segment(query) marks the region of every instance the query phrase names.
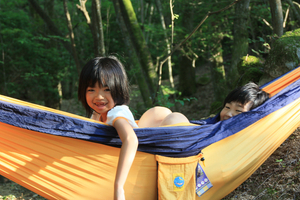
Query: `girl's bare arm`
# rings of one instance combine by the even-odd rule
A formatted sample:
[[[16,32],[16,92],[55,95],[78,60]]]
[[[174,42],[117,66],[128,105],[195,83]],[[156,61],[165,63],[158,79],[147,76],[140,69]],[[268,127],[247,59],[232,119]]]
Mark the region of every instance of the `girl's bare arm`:
[[[136,154],[137,149],[138,145],[138,140],[136,135],[131,125],[124,119],[119,119],[113,124],[116,129],[122,142],[122,144],[120,152],[118,165],[115,180],[115,186],[114,184],[115,192],[114,190],[115,199],[125,199],[124,189],[124,185],[128,175],[130,169]]]

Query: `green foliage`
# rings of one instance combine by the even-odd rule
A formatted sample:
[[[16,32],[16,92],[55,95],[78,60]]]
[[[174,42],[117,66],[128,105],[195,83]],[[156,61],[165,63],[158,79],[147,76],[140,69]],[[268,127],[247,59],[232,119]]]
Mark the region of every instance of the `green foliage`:
[[[159,93],[157,99],[157,105],[169,108],[173,108],[177,102],[179,104],[182,106],[184,106],[186,102],[197,101],[197,98],[193,97],[186,98],[186,97],[181,98],[181,93],[174,89],[170,87],[161,85],[161,90],[163,91]]]
[[[193,97],[189,97],[191,98],[176,99],[175,100],[176,103],[180,103],[182,107],[183,105],[184,107],[185,102],[191,102],[192,100],[196,100],[197,102],[197,98]]]
[[[260,79],[263,74],[263,60],[258,57],[252,56],[244,56],[238,64],[237,68],[240,75],[240,79],[239,80],[238,85],[241,86],[251,81],[257,83],[258,83]]]
[[[284,73],[285,73],[298,66],[300,59],[298,53],[300,46],[299,37],[300,39],[300,29],[295,29],[297,30],[287,32],[281,37],[275,40],[271,46],[270,54],[269,55],[264,65],[264,71],[271,77],[277,77]]]
[[[169,108],[173,107],[175,104],[170,101],[170,98],[169,100],[171,93],[173,96],[176,92],[177,91],[167,86],[161,86],[162,92],[158,93],[157,100],[157,105],[162,106]]]
[[[203,86],[209,84],[211,80],[210,76],[206,75],[201,76],[199,79],[198,77],[197,83],[201,86]]]
[[[49,93],[57,93],[57,83],[61,81],[63,86],[63,95],[67,98],[73,97],[76,92],[78,75],[75,68],[72,55],[64,49],[60,42],[69,42],[68,34],[63,7],[61,3],[54,1],[52,10],[47,6],[50,1],[40,0],[39,3],[64,36],[57,36],[52,34],[45,23],[26,0],[16,0],[14,1],[0,1],[1,10],[0,15],[0,26],[1,50],[4,56],[0,60],[0,93],[8,95],[29,101],[44,102]],[[182,54],[198,57],[196,65],[200,66],[199,61],[203,63],[211,61],[212,56],[221,52],[226,59],[225,68],[229,66],[232,48],[234,15],[235,11],[233,7],[225,11],[210,16],[186,43],[184,47],[172,55],[173,76],[179,75],[179,62]],[[132,4],[140,26],[153,60],[167,56],[167,50],[165,32],[170,42],[171,39],[171,17],[169,1],[161,1],[163,9],[162,10],[167,29],[163,30],[160,17],[154,1],[131,0]],[[173,10],[175,19],[174,30],[174,43],[170,46],[172,47],[184,40],[201,21],[209,11],[216,11],[230,4],[233,0],[215,1],[191,1],[179,0],[173,2]],[[250,1],[249,41],[250,46],[249,53],[262,57],[267,55],[273,43],[271,41],[277,37],[272,36],[272,31],[265,21],[271,23],[271,16],[268,3],[263,1]],[[131,83],[134,83],[134,75],[140,72],[132,64],[127,53],[129,52],[125,47],[124,43],[112,1],[102,1],[101,9],[105,41],[106,54],[114,53],[123,58]],[[76,6],[77,1],[68,1],[68,8],[71,15],[74,32],[77,53],[82,65],[93,56],[93,39],[90,28],[81,12]],[[203,85],[213,81],[209,74],[197,78],[196,84]],[[160,95],[160,102],[165,105],[174,95],[168,92]],[[297,25],[292,17],[288,17],[286,31],[294,29]],[[246,71],[252,76],[256,76],[261,72],[260,68],[249,67]],[[91,8],[92,1],[87,1],[86,8],[92,18]],[[163,80],[168,78],[166,63],[163,68]],[[282,1],[282,7],[285,14],[289,5]],[[176,102],[181,104],[188,101],[181,99]],[[242,73],[244,78],[249,75]],[[153,8],[153,13],[151,16],[151,8]]]
[[[286,166],[286,165],[283,161],[283,159],[276,159],[276,162],[279,163],[280,163],[280,164],[284,169]]]
[[[5,197],[0,196],[1,199],[4,200],[13,200],[18,199],[13,195],[9,195],[7,196],[3,196]]]
[[[273,194],[277,193],[277,190],[273,188],[267,188],[267,193],[272,195]]]
[[[57,87],[58,82],[63,78],[62,72],[65,68],[66,62],[63,56],[65,56],[64,50],[57,42],[57,40],[67,40],[65,38],[49,35],[41,34],[34,31],[39,29],[32,21],[35,21],[26,13],[26,9],[21,9],[27,5],[25,4],[20,4],[24,1],[17,1],[15,5],[13,4],[9,7],[4,6],[0,15],[1,21],[1,28],[0,33],[2,37],[2,48],[4,60],[0,69],[1,78],[0,79],[0,93],[24,100],[35,102],[42,102],[48,98],[59,98]],[[54,93],[54,96],[49,95]]]

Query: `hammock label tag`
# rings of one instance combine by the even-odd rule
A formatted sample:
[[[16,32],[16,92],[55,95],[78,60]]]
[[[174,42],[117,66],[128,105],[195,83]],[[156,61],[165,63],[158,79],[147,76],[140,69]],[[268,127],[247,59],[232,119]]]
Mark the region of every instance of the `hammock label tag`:
[[[214,187],[213,186],[210,181],[207,177],[204,171],[199,163],[197,163],[196,172],[196,194],[200,197],[202,195],[212,187]]]

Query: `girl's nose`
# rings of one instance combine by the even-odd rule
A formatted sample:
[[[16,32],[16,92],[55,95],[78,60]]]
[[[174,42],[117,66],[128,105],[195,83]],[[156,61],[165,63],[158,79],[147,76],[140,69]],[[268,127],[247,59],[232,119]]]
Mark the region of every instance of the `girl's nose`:
[[[234,116],[232,112],[230,111],[229,110],[226,114],[226,116],[230,118]]]
[[[100,99],[104,99],[104,97],[102,93],[100,92],[99,92],[96,97],[96,98]]]

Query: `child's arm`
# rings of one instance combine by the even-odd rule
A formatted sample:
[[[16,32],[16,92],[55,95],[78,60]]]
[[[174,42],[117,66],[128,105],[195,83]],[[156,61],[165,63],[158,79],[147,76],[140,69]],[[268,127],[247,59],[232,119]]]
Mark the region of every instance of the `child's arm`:
[[[115,179],[114,190],[114,199],[125,199],[124,189],[123,188],[128,174],[132,164],[137,150],[138,144],[138,140],[136,135],[131,125],[124,119],[119,119],[115,121],[114,126],[116,129],[122,142],[122,144],[120,152],[118,165]]]

